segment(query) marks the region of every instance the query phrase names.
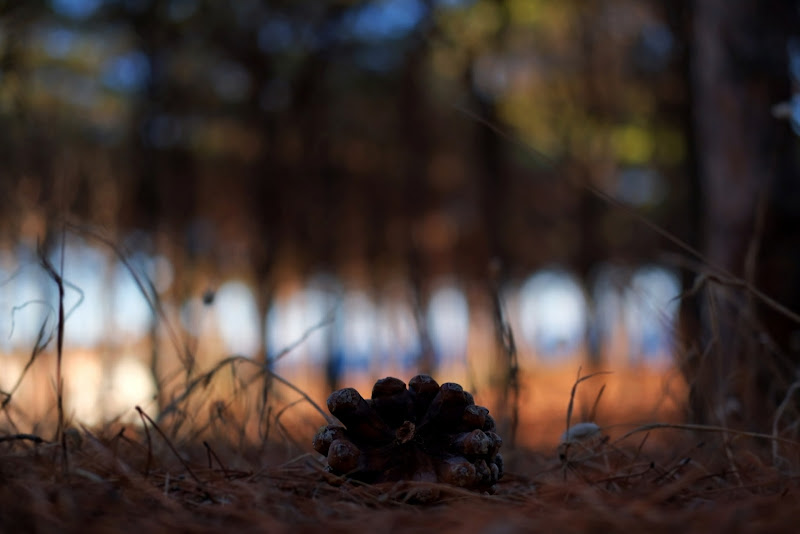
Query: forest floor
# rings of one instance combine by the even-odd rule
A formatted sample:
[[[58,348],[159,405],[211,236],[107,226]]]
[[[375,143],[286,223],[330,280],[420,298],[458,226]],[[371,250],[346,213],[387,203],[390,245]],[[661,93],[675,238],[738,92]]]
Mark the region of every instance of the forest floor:
[[[619,425],[622,416],[633,422],[635,409],[610,410],[624,401],[614,397],[613,387],[601,404],[607,409],[599,422],[604,432],[583,442],[559,446],[546,431],[538,440],[532,437],[535,421],[521,418],[519,445],[504,444],[505,472],[493,495],[475,493],[447,485],[418,482],[366,485],[335,476],[325,470],[324,458],[311,451],[303,425],[294,430],[293,444],[277,436],[257,446],[219,433],[204,438],[170,437],[154,424],[143,427],[109,425],[99,428],[69,427],[53,442],[26,434],[0,436],[0,531],[5,532],[376,532],[479,532],[483,533],[552,532],[796,532],[800,490],[800,449],[796,443],[765,436],[712,427],[694,427],[660,412],[661,424],[640,424],[654,413],[645,401],[637,406],[647,408],[637,424]],[[553,375],[543,374],[538,379],[553,384]],[[576,407],[573,423],[585,419]],[[562,418],[568,395],[561,401]]]

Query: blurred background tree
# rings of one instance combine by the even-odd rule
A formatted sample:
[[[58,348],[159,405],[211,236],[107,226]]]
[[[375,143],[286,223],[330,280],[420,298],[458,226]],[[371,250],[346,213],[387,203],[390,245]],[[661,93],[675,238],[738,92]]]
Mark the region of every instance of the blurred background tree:
[[[235,274],[254,285],[260,318],[266,316],[277,289],[287,276],[310,277],[320,270],[380,290],[397,277],[410,280],[418,311],[431,299],[432,281],[445,275],[483,285],[495,264],[501,286],[549,264],[568,266],[589,285],[605,262],[633,266],[657,261],[683,270],[687,290],[701,275],[715,272],[632,217],[632,210],[699,250],[711,264],[752,283],[789,308],[800,309],[796,124],[771,116],[772,106],[791,100],[798,60],[796,3],[719,2],[612,0],[239,0],[227,3],[204,0],[54,0],[0,3],[0,246],[57,235],[63,216],[106,229],[119,244],[168,256],[180,275],[170,291],[178,301]],[[779,400],[794,379],[798,353],[798,325],[784,314],[763,315],[762,300],[743,308],[753,295],[738,286],[710,281],[685,302],[681,356],[698,393],[691,409],[698,420],[729,419],[716,408],[727,405],[754,426],[766,407],[746,404],[748,398]],[[417,313],[420,369],[432,368],[432,348],[421,313]],[[467,110],[510,132],[534,152],[521,148],[460,110]],[[763,375],[750,381],[756,344],[769,358]],[[329,383],[337,383],[336,354],[329,354]],[[746,340],[733,334],[742,320],[752,327]],[[595,342],[589,344],[594,365],[606,358]],[[611,206],[594,189],[629,207]],[[768,344],[755,333],[771,335]]]
[[[774,110],[784,101],[791,100],[798,73],[792,70],[797,58],[798,5],[788,2],[688,3],[688,33],[687,82],[690,97],[687,130],[692,147],[688,170],[693,178],[692,209],[697,230],[689,235],[711,267],[705,273],[722,275],[697,297],[686,302],[693,309],[686,334],[691,346],[687,360],[689,375],[697,382],[690,401],[696,418],[717,423],[740,422],[763,430],[773,423],[767,416],[782,401],[797,378],[797,366],[800,361],[800,322],[795,312],[800,309],[800,257],[798,253],[800,193],[798,186],[796,104],[789,104],[789,125],[776,119]],[[751,290],[753,285],[778,302],[769,302]],[[751,286],[742,292],[741,283]]]

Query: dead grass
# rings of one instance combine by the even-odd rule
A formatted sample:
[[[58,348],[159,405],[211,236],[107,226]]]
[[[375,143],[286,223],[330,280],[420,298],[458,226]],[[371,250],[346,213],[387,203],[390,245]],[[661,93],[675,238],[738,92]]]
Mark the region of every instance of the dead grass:
[[[283,428],[264,441],[236,432],[248,412],[206,424],[202,433],[193,427],[201,418],[185,420],[167,417],[158,423],[142,412],[145,427],[126,427],[110,424],[97,429],[66,427],[60,441],[24,434],[5,434],[0,446],[0,532],[220,532],[320,532],[382,531],[505,532],[558,531],[753,532],[795,530],[794,510],[798,507],[800,444],[769,436],[720,428],[670,423],[635,425],[654,413],[669,414],[655,404],[640,402],[638,417],[618,419],[637,410],[623,407],[615,412],[617,375],[596,376],[569,392],[576,379],[573,372],[551,370],[551,375],[537,377],[554,385],[553,376],[563,373],[564,389],[552,402],[563,433],[567,407],[572,401],[572,423],[577,422],[594,409],[603,433],[594,439],[558,447],[550,435],[541,434],[528,445],[503,451],[508,469],[495,495],[481,495],[445,485],[407,482],[369,486],[342,479],[325,472],[320,456],[310,453],[310,428],[324,420],[313,408],[280,423],[275,410],[269,413],[274,425]],[[536,421],[537,409],[522,409],[521,439],[542,425]],[[605,381],[604,395],[596,409],[593,402]],[[773,445],[781,450],[782,464],[774,462]],[[536,379],[521,390],[538,390]],[[187,394],[181,402],[190,405],[194,395]]]
[[[318,457],[305,453],[288,460],[281,444],[237,450],[234,443],[169,442],[152,434],[150,444],[142,431],[108,427],[98,431],[68,429],[65,433],[69,460],[65,466],[60,443],[15,439],[0,443],[0,529],[5,532],[98,532],[119,531],[176,532],[259,531],[328,532],[365,531],[527,532],[534,531],[634,531],[753,532],[794,530],[799,491],[797,473],[770,465],[768,450],[741,433],[705,433],[672,427],[639,431],[622,442],[605,439],[586,446],[571,447],[561,459],[553,450],[518,449],[506,452],[508,471],[495,496],[481,495],[439,484],[405,483],[369,486],[343,480],[324,471]],[[439,494],[434,504],[419,504],[415,497],[426,490]]]

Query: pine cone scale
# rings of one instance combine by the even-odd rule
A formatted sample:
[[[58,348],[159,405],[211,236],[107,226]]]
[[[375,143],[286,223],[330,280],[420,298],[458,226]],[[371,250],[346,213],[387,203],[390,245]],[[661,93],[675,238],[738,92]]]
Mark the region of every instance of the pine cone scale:
[[[458,384],[449,382],[440,385],[428,375],[416,375],[406,384],[400,379],[387,377],[377,381],[372,390],[371,399],[365,400],[354,388],[346,388],[332,392],[327,401],[328,410],[345,426],[331,425],[320,428],[313,440],[313,449],[327,457],[329,469],[335,473],[370,483],[406,480],[437,481],[469,489],[492,492],[503,471],[502,457],[498,453],[503,441],[495,432],[496,426],[487,408],[475,405],[473,397]]]

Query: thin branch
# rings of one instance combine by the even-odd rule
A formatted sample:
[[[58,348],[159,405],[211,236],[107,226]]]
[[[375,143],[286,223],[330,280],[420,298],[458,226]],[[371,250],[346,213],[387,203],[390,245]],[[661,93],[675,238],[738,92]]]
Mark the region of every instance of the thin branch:
[[[659,422],[642,425],[626,433],[620,437],[613,441],[613,445],[623,441],[629,437],[638,433],[658,429],[672,429],[727,434],[765,440],[778,442],[797,447],[800,447],[800,442],[767,434],[737,430],[726,427],[692,424],[684,424],[660,423]]]
[[[57,408],[57,437],[61,444],[64,470],[67,469],[68,455],[64,433],[63,385],[62,367],[65,317],[64,304],[64,298],[65,292],[63,279],[65,252],[65,237],[62,231],[60,273],[57,272],[46,256],[41,244],[37,245],[40,262],[47,273],[56,284],[58,289],[58,308],[57,341],[56,378]]]
[[[144,476],[145,480],[149,477],[149,474],[152,462],[153,455],[152,452],[152,442],[149,430],[145,416],[144,412],[137,406],[136,408],[142,421],[142,423],[145,433],[147,444],[147,456],[146,460]]]
[[[327,423],[334,423],[333,419],[324,411],[304,392],[296,386],[273,372],[268,366],[284,357],[305,341],[317,330],[329,325],[333,320],[333,310],[331,310],[322,320],[305,331],[301,337],[283,349],[267,364],[255,361],[248,357],[237,355],[230,356],[220,361],[205,373],[200,375],[187,384],[182,393],[170,402],[161,412],[158,417],[159,422],[171,413],[177,410],[178,406],[182,403],[192,394],[194,390],[201,386],[205,389],[216,374],[227,366],[232,366],[237,363],[246,362],[260,368],[261,373],[268,376],[285,385],[299,394],[326,419]]]
[[[0,408],[5,409],[12,399],[13,396],[16,392],[30,368],[39,354],[41,354],[52,339],[52,333],[44,340],[46,323],[46,319],[40,327],[34,347],[31,351],[31,355],[22,371],[18,377],[15,383],[9,392],[2,392],[6,397],[0,406]]]
[[[13,435],[0,436],[0,442],[14,441],[18,441],[23,440],[31,441],[38,444],[41,443],[47,443],[47,441],[37,435],[31,434],[11,434]]]
[[[148,416],[139,406],[134,407],[140,415],[146,419],[161,436],[175,456],[183,466],[192,479],[205,491],[205,486],[201,480],[197,477],[188,464],[182,457],[175,447],[166,435],[160,428],[153,419]]]
[[[202,441],[203,444],[207,451],[209,462],[209,468],[212,468],[212,464],[211,459],[213,458],[221,468],[225,477],[229,477],[229,472],[228,470],[216,453],[210,446],[207,441]]]
[[[318,330],[330,325],[334,323],[337,306],[333,306],[318,323],[314,324],[303,333],[300,338],[291,343],[276,354],[271,360],[272,363],[279,361],[303,343],[314,333]]]
[[[772,432],[772,436],[776,439],[772,443],[773,462],[777,464],[778,458],[778,453],[777,440],[779,432],[779,424],[784,412],[789,404],[795,393],[800,387],[800,381],[796,381],[791,384],[783,400],[776,410],[773,421]]]
[[[156,315],[162,323],[182,365],[189,371],[193,366],[194,358],[186,343],[181,343],[178,335],[172,324],[167,317],[157,291],[149,278],[141,276],[131,262],[126,251],[120,246],[94,229],[67,221],[64,226],[77,233],[86,235],[98,241],[109,248],[113,252],[128,271],[140,292],[145,299],[152,313]]]
[[[569,432],[571,425],[571,420],[574,404],[574,399],[578,385],[582,382],[596,376],[609,374],[613,374],[613,372],[607,371],[600,371],[581,377],[580,375],[582,368],[579,366],[578,376],[572,387],[566,417],[566,427],[565,432]]]

